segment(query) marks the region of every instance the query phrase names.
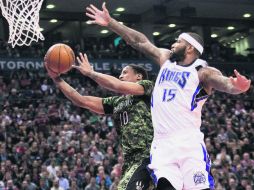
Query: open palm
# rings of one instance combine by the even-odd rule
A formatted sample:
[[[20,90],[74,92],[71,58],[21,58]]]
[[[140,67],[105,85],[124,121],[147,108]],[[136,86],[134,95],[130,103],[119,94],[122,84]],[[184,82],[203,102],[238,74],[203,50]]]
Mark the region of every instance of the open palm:
[[[86,15],[91,19],[93,20],[89,21],[93,24],[97,24],[103,26],[107,26],[109,23],[111,18],[105,4],[105,1],[102,6],[102,11],[95,7],[94,5],[90,4],[91,5],[86,8]]]
[[[235,87],[243,92],[247,91],[250,87],[251,81],[249,80],[244,76],[240,74],[240,73],[235,70],[234,71],[235,75],[237,76],[233,78],[233,77],[230,78],[232,83]]]
[[[89,62],[86,54],[82,55],[84,54],[80,53],[79,56],[78,58],[77,56],[77,60],[79,64],[79,66],[75,65],[72,65],[72,68],[78,69],[82,74],[87,76],[88,75],[93,71],[93,67],[91,66]]]

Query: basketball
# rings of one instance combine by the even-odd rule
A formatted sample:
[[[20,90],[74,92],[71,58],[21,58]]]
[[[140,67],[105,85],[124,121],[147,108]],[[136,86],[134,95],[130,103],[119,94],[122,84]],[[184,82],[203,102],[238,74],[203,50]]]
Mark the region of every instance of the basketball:
[[[68,45],[59,43],[54,45],[49,48],[45,56],[44,61],[47,62],[48,68],[50,70],[56,73],[61,74],[68,72],[71,68],[75,61],[75,56],[73,51]]]

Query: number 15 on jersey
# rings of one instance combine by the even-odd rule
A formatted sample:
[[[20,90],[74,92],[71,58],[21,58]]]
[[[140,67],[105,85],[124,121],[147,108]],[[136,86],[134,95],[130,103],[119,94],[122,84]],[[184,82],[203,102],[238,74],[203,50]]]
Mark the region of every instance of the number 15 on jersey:
[[[167,102],[171,101],[175,98],[177,90],[178,89],[163,89],[163,95],[162,100],[163,102]]]

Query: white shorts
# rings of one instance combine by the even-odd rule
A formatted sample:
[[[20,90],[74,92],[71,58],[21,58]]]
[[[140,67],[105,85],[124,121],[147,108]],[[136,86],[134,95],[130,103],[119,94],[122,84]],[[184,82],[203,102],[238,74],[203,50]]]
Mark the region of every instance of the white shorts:
[[[153,171],[152,175],[154,179],[155,183],[157,183],[159,179],[163,177],[167,179],[173,186],[177,190],[197,190],[209,188],[214,189],[214,182],[213,178],[210,173],[211,162],[205,147],[203,140],[196,136],[188,135],[188,137],[184,137],[178,138],[176,137],[158,138],[154,140],[151,146],[150,164],[149,167]]]

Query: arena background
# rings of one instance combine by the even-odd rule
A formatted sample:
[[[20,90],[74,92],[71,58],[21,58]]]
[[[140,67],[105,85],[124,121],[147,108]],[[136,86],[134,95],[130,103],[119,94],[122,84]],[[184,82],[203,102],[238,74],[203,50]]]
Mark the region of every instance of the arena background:
[[[103,1],[79,0],[45,0],[40,13],[40,24],[45,40],[34,43],[28,47],[17,47],[13,48],[7,43],[9,30],[7,21],[1,16],[0,21],[0,162],[0,189],[50,189],[56,186],[54,179],[57,176],[63,189],[84,189],[93,182],[97,183],[99,189],[115,189],[120,177],[122,160],[121,151],[114,124],[110,116],[99,116],[71,104],[55,86],[45,72],[43,65],[43,58],[48,47],[56,43],[65,43],[71,46],[76,54],[80,52],[85,52],[97,71],[118,76],[122,67],[130,63],[140,64],[148,70],[151,78],[155,79],[158,67],[149,60],[126,44],[121,38],[105,28],[89,24],[84,13],[85,7],[92,3],[100,7]],[[249,77],[252,81],[251,89],[245,94],[233,96],[216,92],[208,101],[203,110],[203,121],[201,129],[205,134],[205,142],[213,163],[212,172],[216,182],[216,189],[227,190],[249,190],[254,188],[254,91],[253,87],[254,71],[254,0],[146,0],[142,1],[126,0],[111,0],[106,2],[108,9],[113,17],[124,24],[142,32],[159,47],[169,47],[175,39],[181,32],[192,31],[202,35],[205,42],[205,51],[203,57],[211,65],[219,69],[227,75],[232,75],[235,68]],[[62,76],[83,95],[93,95],[103,97],[109,96],[113,93],[99,87],[94,82],[74,71],[70,72]],[[101,163],[104,167],[104,174],[98,174],[98,167]],[[50,9],[46,7],[52,3],[55,7]],[[118,7],[126,8],[121,12],[117,11]]]

